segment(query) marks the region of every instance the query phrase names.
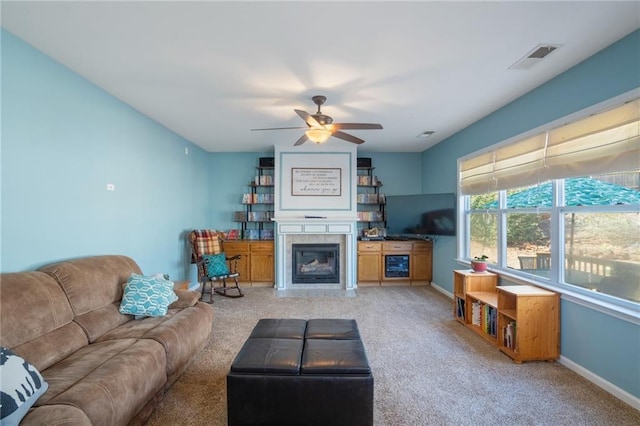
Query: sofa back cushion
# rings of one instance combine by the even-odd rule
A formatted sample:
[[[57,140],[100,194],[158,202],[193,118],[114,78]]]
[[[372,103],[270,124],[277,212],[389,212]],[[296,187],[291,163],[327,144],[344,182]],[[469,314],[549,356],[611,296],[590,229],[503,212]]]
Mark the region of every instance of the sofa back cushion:
[[[58,284],[50,276],[41,272],[32,271],[16,273],[5,273],[0,276],[0,344],[11,349],[42,371],[89,343],[80,326],[73,322],[74,315],[67,298]]]
[[[130,320],[134,317],[120,314],[118,308],[123,292],[123,285],[132,273],[142,274],[141,270],[134,260],[126,256],[110,255],[81,258],[44,266],[38,269],[56,279],[68,297],[77,323],[81,325],[92,342],[106,332]]]

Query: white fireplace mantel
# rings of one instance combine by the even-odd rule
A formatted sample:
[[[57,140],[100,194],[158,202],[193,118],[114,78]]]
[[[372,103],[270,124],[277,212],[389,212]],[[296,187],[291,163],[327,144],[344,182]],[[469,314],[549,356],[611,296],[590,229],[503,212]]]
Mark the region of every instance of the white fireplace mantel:
[[[357,247],[357,220],[352,217],[321,217],[317,218],[301,217],[279,217],[273,219],[275,223],[275,242],[276,288],[280,290],[292,289],[291,274],[286,273],[291,269],[290,247],[295,238],[304,237],[308,241],[317,237],[318,241],[335,236],[341,237],[341,255],[344,260],[341,264],[343,269],[340,275],[340,287],[346,289],[353,289],[357,287],[356,275]]]

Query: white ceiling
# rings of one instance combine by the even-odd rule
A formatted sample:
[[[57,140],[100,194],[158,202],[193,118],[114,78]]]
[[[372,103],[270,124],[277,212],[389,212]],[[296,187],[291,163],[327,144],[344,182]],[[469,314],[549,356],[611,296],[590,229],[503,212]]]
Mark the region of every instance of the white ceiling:
[[[337,122],[380,122],[385,129],[347,131],[367,141],[360,149],[373,152],[421,152],[559,74],[640,27],[640,2],[539,2],[430,2],[304,2],[217,2],[142,1],[2,2],[2,26],[136,109],[210,152],[269,151],[276,144],[293,145],[303,130],[249,131],[254,128],[304,125],[293,108],[316,112],[310,96],[321,93],[329,98],[322,110]],[[541,43],[563,45],[528,71],[507,69]],[[436,133],[427,140],[415,137],[427,129]],[[327,143],[348,144],[333,137]]]

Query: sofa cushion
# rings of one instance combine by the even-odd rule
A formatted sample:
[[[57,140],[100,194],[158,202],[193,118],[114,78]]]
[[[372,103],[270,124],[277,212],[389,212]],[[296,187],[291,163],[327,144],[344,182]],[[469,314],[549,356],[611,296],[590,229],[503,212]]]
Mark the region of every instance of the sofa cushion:
[[[132,273],[125,287],[123,297],[119,309],[120,313],[138,316],[143,316],[160,317],[166,315],[167,311],[169,305],[179,299],[173,291],[173,282],[154,276],[146,276]]]
[[[41,371],[59,361],[88,343],[87,337],[80,327],[73,321],[73,312],[65,294],[55,280],[45,273],[32,271],[28,272],[2,274],[0,278],[0,299],[2,303],[0,311],[0,344],[11,349],[28,360]],[[28,319],[28,328],[24,323],[21,319]]]
[[[120,301],[101,307],[82,315],[76,317],[74,321],[80,325],[88,337],[90,342],[94,342],[102,335],[132,320],[134,316],[124,315],[119,312]]]
[[[30,409],[27,415],[20,424],[20,426],[40,426],[45,425],[68,426],[93,426],[90,420],[80,408],[62,404],[57,405],[41,406]]]
[[[132,273],[143,274],[140,268],[130,257],[114,255],[81,258],[44,266],[38,269],[55,278],[66,293],[74,313],[79,316],[121,300],[123,291],[122,286]]]
[[[167,374],[170,385],[187,366],[193,357],[208,341],[213,323],[213,309],[211,305],[204,303],[196,303],[193,307],[182,309],[170,309],[164,317],[151,317],[141,320],[128,322],[102,335],[97,342],[129,338],[139,338],[152,339],[162,344],[166,351]]]
[[[2,394],[2,399],[0,405],[0,422],[6,426],[18,425],[27,412],[40,396],[46,392],[48,385],[36,368],[21,357],[9,349],[0,346],[0,390]]]
[[[174,290],[176,295],[179,298],[169,306],[169,309],[182,309],[194,306],[199,301],[200,295],[198,292],[187,290]]]
[[[37,406],[62,404],[81,408],[94,425],[124,425],[134,418],[140,409],[162,389],[166,381],[165,350],[159,343],[150,339],[121,339],[90,344],[47,370],[42,371],[42,375],[49,384],[49,389],[36,404]]]

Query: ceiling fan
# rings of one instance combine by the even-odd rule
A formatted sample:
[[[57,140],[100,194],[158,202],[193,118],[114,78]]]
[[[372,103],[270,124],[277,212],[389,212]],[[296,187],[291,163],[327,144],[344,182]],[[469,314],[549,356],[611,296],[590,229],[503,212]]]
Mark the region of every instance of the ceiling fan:
[[[325,102],[327,98],[321,95],[317,95],[312,97],[313,102],[317,105],[317,112],[314,114],[310,114],[302,110],[293,109],[306,123],[306,127],[287,127],[271,128],[251,129],[252,131],[269,130],[294,129],[307,129],[305,133],[294,143],[294,146],[303,145],[308,139],[318,144],[324,142],[331,136],[350,142],[358,144],[364,143],[364,140],[344,132],[341,130],[382,129],[382,125],[371,123],[333,123],[333,118],[321,112],[321,107]]]

